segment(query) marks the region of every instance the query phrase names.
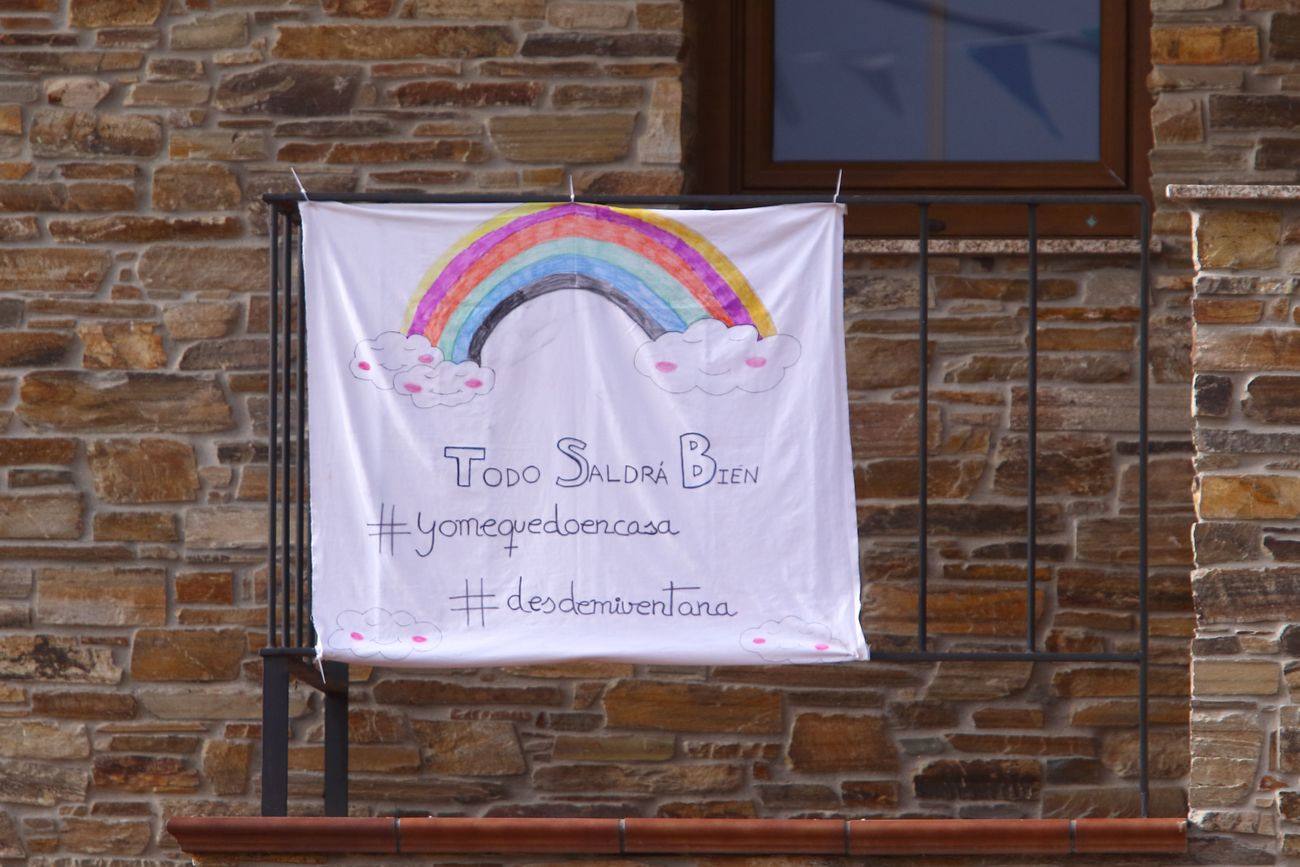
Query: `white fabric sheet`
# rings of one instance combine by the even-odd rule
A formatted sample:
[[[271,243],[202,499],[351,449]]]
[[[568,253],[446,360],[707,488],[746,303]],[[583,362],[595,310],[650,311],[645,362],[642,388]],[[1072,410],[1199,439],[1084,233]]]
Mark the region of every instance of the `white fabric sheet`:
[[[304,202],[314,619],[320,659],[396,666],[455,667],[590,660],[680,664],[814,663],[865,659],[868,651],[860,629],[856,526],[848,429],[841,291],[842,206],[806,204],[733,211],[648,211],[585,205],[357,205]]]

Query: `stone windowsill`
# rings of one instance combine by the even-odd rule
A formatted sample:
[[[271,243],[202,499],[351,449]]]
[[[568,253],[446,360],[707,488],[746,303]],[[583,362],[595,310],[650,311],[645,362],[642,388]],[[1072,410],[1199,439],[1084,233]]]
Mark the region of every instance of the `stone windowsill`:
[[[1275,202],[1300,200],[1300,185],[1262,184],[1171,184],[1166,187],[1166,194],[1169,199],[1181,201],[1206,201]]]

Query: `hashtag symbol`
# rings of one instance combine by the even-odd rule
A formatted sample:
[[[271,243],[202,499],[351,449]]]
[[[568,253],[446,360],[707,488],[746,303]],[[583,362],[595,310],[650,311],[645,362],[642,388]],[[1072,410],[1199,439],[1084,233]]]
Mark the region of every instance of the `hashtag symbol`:
[[[468,578],[464,582],[464,594],[447,597],[452,601],[464,601],[464,606],[450,609],[457,612],[464,612],[466,616],[466,625],[471,626],[471,613],[478,613],[481,627],[486,627],[485,611],[490,610],[497,610],[500,606],[484,604],[486,600],[494,599],[496,594],[484,593],[484,579],[480,578],[478,582],[479,586],[477,594],[471,593]]]
[[[400,529],[409,526],[404,522],[396,522],[396,506],[391,507],[386,520],[385,515],[385,504],[381,503],[379,522],[366,524],[371,530],[368,535],[373,538],[378,537],[378,551],[382,556],[385,538],[388,542],[390,556],[394,555],[394,542],[396,536],[410,536],[411,532]]]

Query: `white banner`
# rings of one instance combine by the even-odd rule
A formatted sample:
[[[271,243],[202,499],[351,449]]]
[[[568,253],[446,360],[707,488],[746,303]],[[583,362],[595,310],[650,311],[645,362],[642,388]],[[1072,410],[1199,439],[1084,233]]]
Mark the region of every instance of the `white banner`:
[[[303,203],[308,335],[313,614],[322,659],[399,666],[458,667],[582,660],[683,664],[810,663],[865,659],[867,650],[859,625],[858,551],[848,430],[842,311],[842,206],[806,204],[737,211],[654,211],[586,205],[362,205]]]

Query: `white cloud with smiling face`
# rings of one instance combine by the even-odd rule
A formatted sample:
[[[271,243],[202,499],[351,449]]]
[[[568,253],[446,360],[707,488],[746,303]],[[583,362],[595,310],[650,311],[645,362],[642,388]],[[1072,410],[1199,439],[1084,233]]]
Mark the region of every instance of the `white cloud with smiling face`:
[[[363,339],[356,346],[348,368],[355,378],[370,382],[381,390],[393,390],[395,376],[418,365],[438,366],[443,360],[443,354],[422,334],[404,335],[394,330],[380,334],[372,339]]]
[[[849,652],[844,643],[834,638],[829,627],[824,624],[806,621],[797,617],[787,616],[778,621],[770,620],[744,631],[740,638],[740,647],[765,661],[778,663],[815,661],[819,655],[840,656]]]
[[[401,372],[394,379],[394,390],[400,395],[408,397],[418,407],[455,406],[466,403],[481,395],[489,393],[495,384],[495,375],[493,369],[482,367],[471,360],[455,364],[446,361],[435,366],[420,365]]]
[[[375,607],[365,611],[347,610],[340,612],[335,619],[336,628],[325,639],[329,648],[346,652],[361,658],[379,657],[387,661],[398,661],[416,654],[429,653],[442,641],[442,632],[434,623],[418,620],[410,612],[389,610]]]
[[[696,389],[711,395],[723,395],[733,391],[762,392],[776,387],[784,377],[786,370],[798,360],[802,348],[793,336],[779,334],[760,339],[757,330],[751,325],[728,326],[715,318],[694,321],[684,332],[666,332],[638,349],[634,359],[636,369],[663,390],[681,394]]]
[[[404,335],[398,332],[384,332],[374,338],[363,339],[356,346],[348,367],[353,376],[378,388],[408,399],[417,407],[458,406],[490,392],[495,384],[495,372],[472,361],[453,363],[445,361],[441,349],[433,347],[423,335]]]

